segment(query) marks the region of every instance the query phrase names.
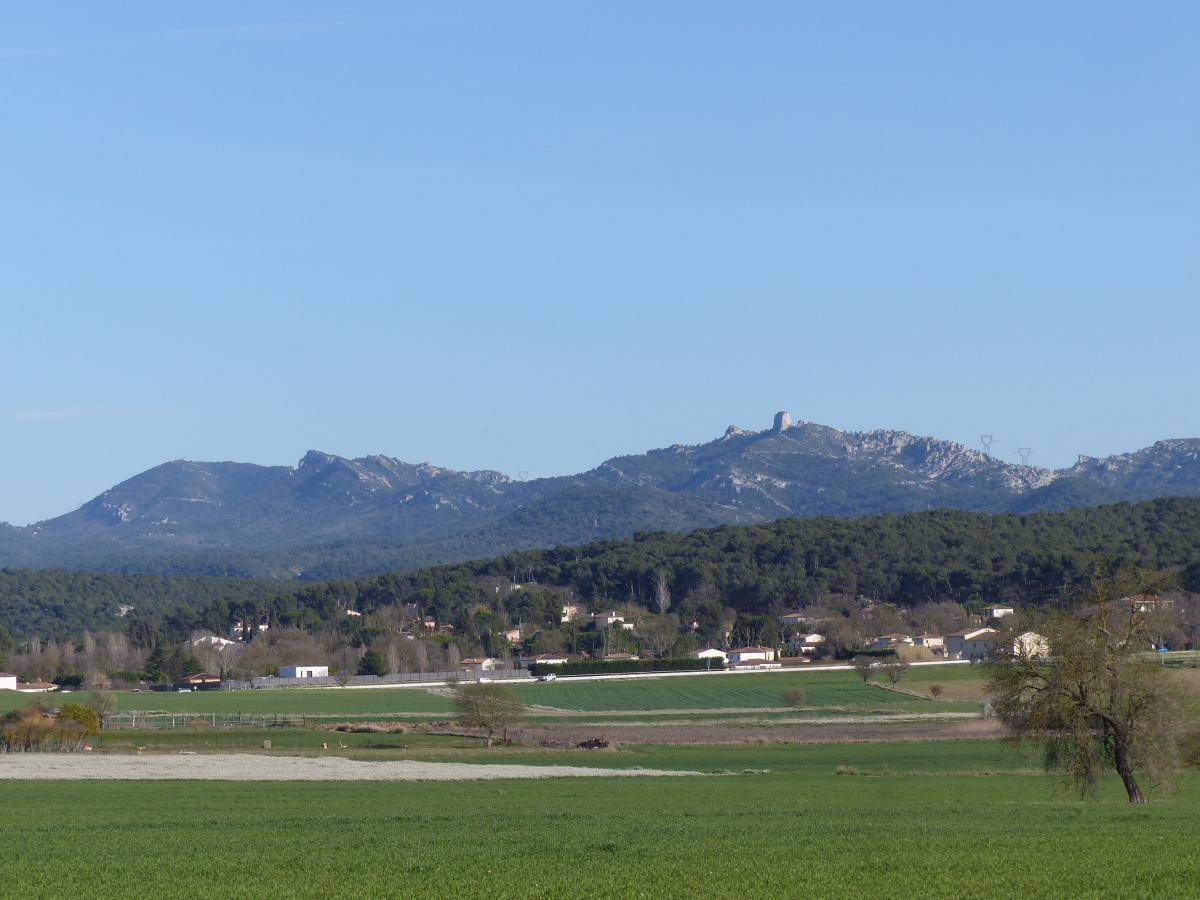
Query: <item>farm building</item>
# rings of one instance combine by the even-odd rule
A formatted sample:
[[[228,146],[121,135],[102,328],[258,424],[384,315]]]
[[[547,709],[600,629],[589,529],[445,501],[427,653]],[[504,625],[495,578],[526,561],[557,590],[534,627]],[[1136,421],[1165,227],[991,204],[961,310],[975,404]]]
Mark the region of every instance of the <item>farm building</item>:
[[[15,691],[17,688],[17,675],[1,672],[0,673],[0,690],[11,690]]]
[[[730,650],[727,654],[727,659],[730,665],[738,663],[753,661],[771,661],[776,659],[776,649],[759,646],[750,646]]]
[[[330,674],[328,666],[322,665],[294,665],[288,666],[280,667],[279,671],[280,677],[289,678],[309,678],[326,677]]]
[[[694,659],[714,659],[724,662],[728,655],[723,651],[719,649],[710,647],[698,650],[689,651],[688,657]]]
[[[491,671],[496,669],[497,665],[497,660],[488,656],[487,658],[465,658],[460,661],[460,668],[473,671]]]
[[[50,682],[35,681],[27,683],[18,683],[16,690],[25,693],[45,693],[54,691],[58,689],[58,685]]]
[[[963,630],[947,636],[944,641],[947,658],[964,659],[982,659],[989,655],[994,649],[994,636],[998,634],[996,629],[988,627],[977,627]]]

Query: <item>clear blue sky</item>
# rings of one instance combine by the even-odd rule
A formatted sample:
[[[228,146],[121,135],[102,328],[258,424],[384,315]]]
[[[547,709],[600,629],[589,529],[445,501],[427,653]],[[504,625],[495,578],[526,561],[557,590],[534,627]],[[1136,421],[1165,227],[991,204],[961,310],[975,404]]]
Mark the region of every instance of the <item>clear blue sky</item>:
[[[293,463],[309,448],[538,475],[580,471],[618,453],[713,438],[729,424],[766,428],[774,411],[846,428],[894,427],[971,442],[993,431],[996,455],[1013,459],[1024,444],[1044,466],[1140,447],[1162,437],[1200,435],[1200,53],[1197,3],[555,3],[78,3],[9,5],[0,16],[0,154],[4,214],[0,219],[0,520],[22,523],[65,512],[119,480],[172,457]]]

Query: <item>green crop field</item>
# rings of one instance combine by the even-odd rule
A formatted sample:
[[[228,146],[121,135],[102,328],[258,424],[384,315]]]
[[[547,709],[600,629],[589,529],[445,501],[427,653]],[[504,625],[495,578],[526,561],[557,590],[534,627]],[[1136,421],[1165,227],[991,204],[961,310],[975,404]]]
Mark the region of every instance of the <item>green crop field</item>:
[[[746,709],[784,709],[791,706],[785,695],[789,688],[801,688],[806,694],[800,707],[853,711],[882,710],[898,712],[969,711],[978,710],[978,702],[945,700],[938,702],[861,683],[852,672],[791,672],[570,682],[565,680],[550,684],[526,683],[514,686],[525,703],[576,711],[628,711]],[[445,717],[454,711],[450,696],[410,687],[394,689],[287,689],[244,691],[203,691],[187,693],[122,692],[117,695],[119,711],[161,711],[169,713],[228,713],[358,717],[394,714],[425,714],[431,718]],[[37,702],[38,697],[53,705],[69,700],[86,703],[87,693],[34,695],[0,691],[0,712]],[[936,672],[937,680],[951,683],[979,677],[964,667],[947,667]],[[927,670],[913,669],[904,683],[917,689],[927,686],[932,677]]]
[[[0,782],[0,840],[5,852],[4,893],[26,897],[267,896],[520,896],[679,897],[752,893],[764,896],[1193,896],[1200,881],[1200,859],[1192,847],[1200,808],[1200,777],[1186,775],[1177,793],[1141,809],[1127,805],[1118,783],[1107,784],[1097,799],[1083,801],[1061,789],[1054,778],[1024,772],[1030,763],[990,742],[755,748],[657,748],[569,757],[575,763],[658,766],[739,773],[674,779],[570,779],[535,781],[436,782]],[[835,775],[837,766],[855,766],[863,775]],[[503,761],[508,754],[478,752],[480,758]]]
[[[800,705],[807,707],[830,707],[850,710],[887,709],[899,712],[922,711],[979,710],[979,703],[955,704],[941,703],[864,684],[851,672],[772,673],[605,681],[560,682],[522,686],[519,694],[526,703],[575,710],[630,710],[649,711],[667,709],[748,709],[781,708],[790,706],[785,693],[792,688],[800,688],[806,696]]]

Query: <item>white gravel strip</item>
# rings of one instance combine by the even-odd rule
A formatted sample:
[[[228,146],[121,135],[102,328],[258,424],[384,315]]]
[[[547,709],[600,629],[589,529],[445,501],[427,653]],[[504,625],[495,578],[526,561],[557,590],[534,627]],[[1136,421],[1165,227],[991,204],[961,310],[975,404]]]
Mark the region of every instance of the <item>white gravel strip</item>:
[[[353,780],[404,781],[409,780],[475,780],[571,777],[672,776],[697,775],[699,772],[635,768],[622,769],[576,766],[449,763],[413,761],[367,762],[339,757],[301,757],[242,754],[181,755],[94,755],[79,753],[16,753],[0,755],[0,779],[29,780],[161,780],[304,781]]]

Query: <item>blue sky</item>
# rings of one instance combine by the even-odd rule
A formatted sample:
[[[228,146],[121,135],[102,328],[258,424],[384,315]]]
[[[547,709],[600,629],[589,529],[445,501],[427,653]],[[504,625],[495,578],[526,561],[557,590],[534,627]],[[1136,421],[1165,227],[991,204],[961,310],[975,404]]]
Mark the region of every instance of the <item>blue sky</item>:
[[[775,410],[845,428],[895,427],[970,442],[991,431],[996,455],[1015,460],[1022,445],[1044,466],[1141,447],[1159,438],[1200,435],[1196,349],[1200,284],[1200,8],[1193,4],[690,3],[149,3],[12,5],[0,14],[0,151],[5,215],[0,218],[0,519],[20,523],[60,514],[131,474],[173,457],[292,464],[309,448],[537,475],[581,471],[614,454],[715,437],[730,423],[765,428]]]

